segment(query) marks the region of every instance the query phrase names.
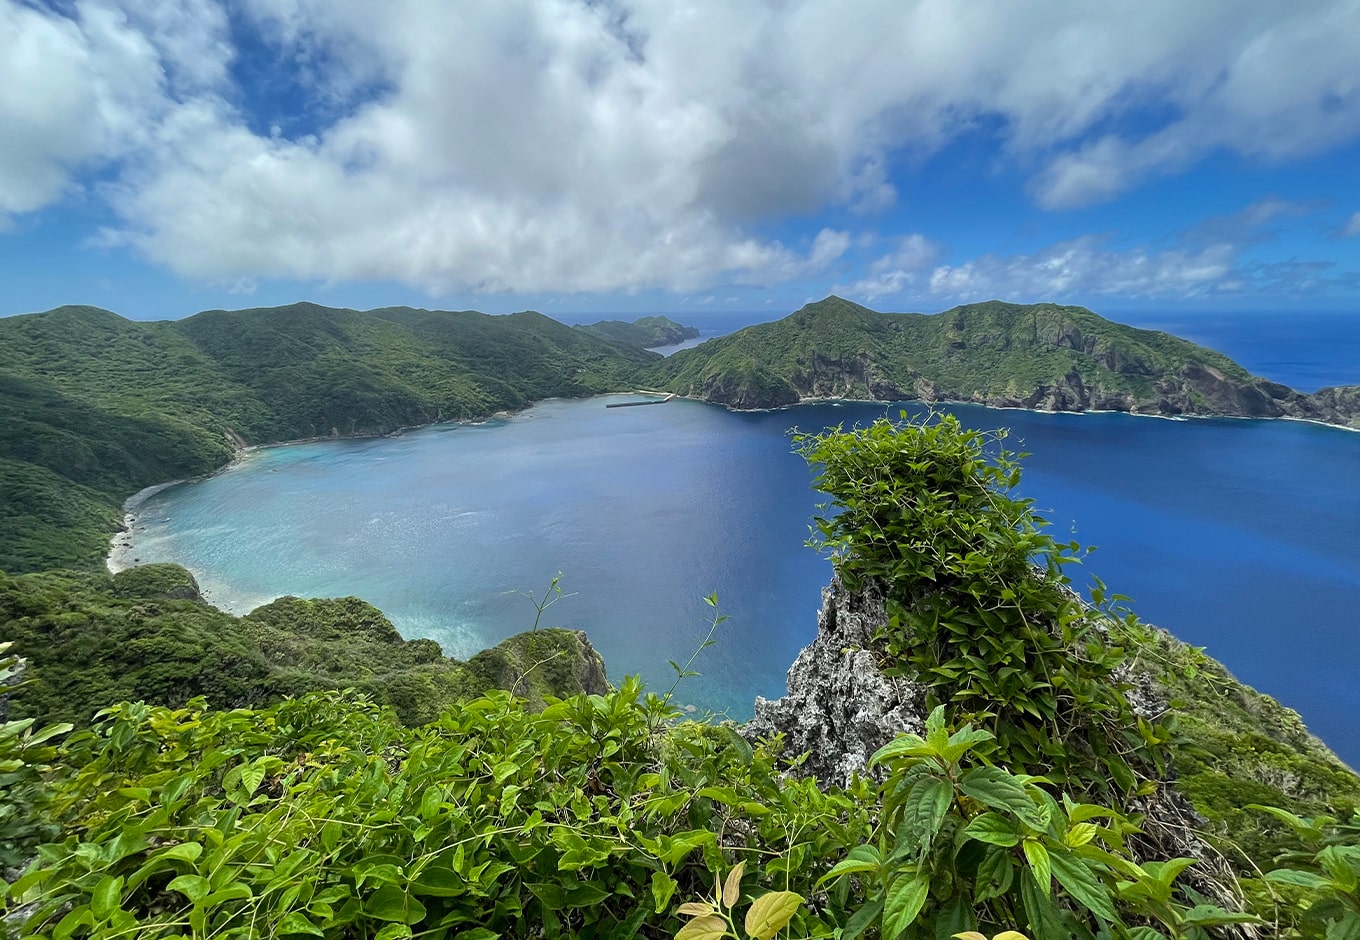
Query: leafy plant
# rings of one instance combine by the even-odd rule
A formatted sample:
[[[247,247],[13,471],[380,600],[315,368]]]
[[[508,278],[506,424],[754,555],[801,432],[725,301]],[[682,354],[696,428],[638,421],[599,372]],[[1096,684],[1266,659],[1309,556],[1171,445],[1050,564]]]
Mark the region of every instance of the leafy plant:
[[[1132,940],[1204,938],[1206,928],[1257,921],[1255,917],[1203,904],[1187,905],[1177,898],[1174,881],[1193,859],[1138,864],[1130,856],[1126,840],[1138,831],[1133,821],[1112,808],[1049,794],[1049,780],[975,761],[974,752],[992,743],[993,734],[967,724],[951,733],[945,726],[943,705],[930,714],[923,736],[905,734],[878,751],[871,761],[889,771],[880,791],[881,818],[873,839],[853,849],[818,882],[833,882],[844,895],[855,881],[865,901],[843,924],[839,940],[852,940],[874,926],[885,940],[957,935],[1022,923],[1043,938],[1117,937]]]
[[[745,930],[739,930],[732,911],[742,896],[741,884],[745,863],[739,861],[724,878],[716,881],[713,896],[706,900],[681,904],[678,914],[691,918],[675,934],[675,940],[717,940],[726,936],[739,940],[770,940],[789,923],[804,901],[803,896],[791,891],[766,892],[751,901],[742,925]]]
[[[33,718],[0,722],[0,877],[30,859],[34,846],[56,835],[59,829],[44,818],[49,793],[44,780],[51,771],[50,763],[56,754],[55,740],[73,729],[70,724],[52,724],[37,730]],[[8,652],[13,644],[0,642],[0,700],[20,685],[24,669],[23,661]]]
[[[842,580],[852,589],[872,581],[885,591],[891,621],[881,636],[886,673],[910,675],[930,687],[935,702],[948,700],[961,721],[973,720],[992,730],[1002,761],[1094,795],[1126,798],[1161,771],[1169,730],[1133,714],[1119,670],[1127,656],[1110,632],[1111,617],[1085,606],[1071,590],[1063,566],[1081,559],[1077,542],[1059,543],[1043,531],[1047,523],[1033,511],[1032,501],[1010,495],[1021,479],[1017,457],[1000,446],[1006,433],[964,429],[955,416],[934,414],[915,424],[903,412],[900,424],[883,418],[857,430],[795,435],[795,447],[819,469],[816,484],[832,501],[815,520],[812,544],[832,556]]]
[[[1255,805],[1248,807],[1268,814],[1287,825],[1304,846],[1303,850],[1284,852],[1276,863],[1280,865],[1264,873],[1264,880],[1276,903],[1281,905],[1292,936],[1333,940],[1360,937],[1360,812],[1344,823],[1328,815],[1306,818],[1276,807]]]

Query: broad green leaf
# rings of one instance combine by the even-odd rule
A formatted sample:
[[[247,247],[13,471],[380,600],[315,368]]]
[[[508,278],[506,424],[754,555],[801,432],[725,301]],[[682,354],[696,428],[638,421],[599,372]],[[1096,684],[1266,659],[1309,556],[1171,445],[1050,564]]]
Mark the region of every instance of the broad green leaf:
[[[426,916],[426,909],[418,899],[408,894],[402,887],[395,885],[383,885],[365,900],[364,910],[370,916],[380,920],[411,924],[419,923]]]
[[[976,900],[980,902],[1004,895],[1010,890],[1014,880],[1016,868],[1013,854],[1000,847],[990,847],[979,866],[976,878]]]
[[[960,789],[966,794],[993,809],[1007,810],[1023,818],[1033,818],[1036,813],[1036,807],[1024,785],[1012,774],[1000,768],[984,766],[971,769],[960,781]]]
[[[1028,921],[1029,935],[1038,938],[1067,936],[1061,925],[1061,916],[1051,901],[1048,890],[1041,890],[1031,872],[1023,872],[1021,876],[1021,895],[1026,917]]]
[[[727,923],[722,917],[715,914],[693,918],[679,929],[675,935],[675,940],[717,940],[725,935],[727,931]]]
[[[659,871],[652,874],[650,884],[650,888],[654,903],[654,912],[659,914],[666,909],[677,887],[677,883],[670,875]]]
[[[1354,894],[1357,884],[1357,875],[1355,869],[1348,860],[1344,849],[1340,846],[1333,845],[1323,849],[1315,856],[1315,862],[1323,868],[1345,894]]]
[[[1149,926],[1137,926],[1129,929],[1127,933],[1128,940],[1168,940],[1165,934]]]
[[[845,859],[837,864],[817,881],[817,886],[821,886],[825,882],[847,874],[877,871],[880,863],[875,861]]]
[[[477,927],[466,930],[460,930],[457,935],[458,940],[497,940],[502,934],[483,927]]]
[[[996,736],[988,731],[975,728],[971,725],[967,725],[949,736],[943,755],[949,763],[954,764],[967,752],[978,745],[993,740]]]
[[[1353,911],[1346,911],[1340,918],[1328,924],[1326,932],[1326,940],[1360,940],[1360,916]]]
[[[962,895],[957,895],[940,909],[936,916],[935,933],[936,938],[952,937],[972,929],[977,925],[969,899]]]
[[[192,863],[202,855],[203,847],[200,843],[184,842],[170,847],[158,853],[157,858],[178,860]]]
[[[192,902],[196,903],[206,897],[210,890],[210,882],[205,877],[189,874],[185,874],[175,878],[166,886],[167,890],[176,891],[184,895]]]
[[[904,756],[929,756],[934,752],[920,736],[908,733],[899,736],[875,752],[870,759],[868,767],[873,768],[883,761]]]
[[[46,726],[25,739],[22,743],[24,747],[32,747],[58,736],[66,734],[74,729],[74,725],[69,723],[59,723]],[[30,718],[27,723],[33,723]],[[23,724],[21,721],[14,724]]]
[[[1090,823],[1077,823],[1068,829],[1064,839],[1067,845],[1074,847],[1089,843],[1097,835],[1098,827]]]
[[[260,760],[248,765],[242,768],[240,776],[240,785],[248,795],[254,795],[263,781],[265,774],[264,760]]]
[[[552,911],[565,909],[568,905],[567,895],[560,885],[550,882],[546,883],[529,883],[525,885],[538,899],[546,910]]]
[[[404,924],[394,923],[383,927],[375,936],[374,940],[405,940],[414,936],[410,927]],[[466,937],[466,933],[460,933],[460,938]]]
[[[902,807],[902,826],[897,833],[899,842],[905,841],[904,836],[913,836],[927,848],[933,841],[945,819],[954,797],[953,787],[948,780],[927,776],[919,779],[912,785]]]
[[[770,940],[781,929],[788,924],[804,900],[802,896],[790,891],[776,891],[762,895],[753,901],[746,915],[744,923],[747,934],[754,940]]]
[[[1020,840],[1019,830],[1013,822],[994,812],[987,812],[976,817],[964,828],[963,833],[971,839],[997,846],[1008,847],[1016,845]]]
[[[202,906],[206,909],[211,909],[233,900],[250,900],[254,896],[249,886],[240,882],[234,882],[221,889],[211,893],[203,899]]]
[[[1266,880],[1277,883],[1288,884],[1314,889],[1333,886],[1331,881],[1319,875],[1309,872],[1291,869],[1277,869],[1268,872],[1264,875]]]
[[[1183,926],[1192,926],[1207,927],[1234,924],[1262,923],[1260,918],[1248,913],[1227,911],[1216,906],[1205,904],[1200,904],[1183,913],[1181,920]],[[1360,928],[1360,918],[1356,918],[1356,925]]]
[[[932,710],[925,723],[925,736],[926,742],[935,753],[943,754],[948,742],[948,737],[945,726],[944,705],[938,705]]]
[[[1051,862],[1048,850],[1043,844],[1034,839],[1027,839],[1021,844],[1032,874],[1039,888],[1047,895],[1051,893]]]
[[[1084,862],[1057,850],[1049,856],[1052,873],[1071,897],[1094,914],[1108,922],[1116,922],[1118,917],[1106,887]]]
[[[883,918],[883,940],[893,940],[915,921],[927,898],[929,889],[929,879],[912,873],[903,873],[896,878],[889,888],[885,900]]]
[[[324,932],[311,922],[306,916],[299,912],[290,912],[276,926],[274,931],[277,935],[302,934],[317,936],[324,936]]]
[[[124,880],[122,876],[104,875],[97,883],[92,893],[90,904],[91,911],[97,920],[102,921],[109,919],[113,912],[120,907]]]

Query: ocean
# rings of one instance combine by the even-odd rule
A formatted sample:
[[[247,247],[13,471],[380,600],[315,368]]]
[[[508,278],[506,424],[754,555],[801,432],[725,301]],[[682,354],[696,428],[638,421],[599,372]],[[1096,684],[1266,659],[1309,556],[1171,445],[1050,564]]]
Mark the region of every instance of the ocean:
[[[193,570],[215,604],[241,613],[280,594],[361,596],[384,610],[406,637],[430,636],[461,658],[533,624],[533,603],[560,571],[565,597],[548,611],[544,623],[586,629],[616,678],[635,673],[662,692],[708,631],[704,596],[716,591],[725,620],[694,664],[702,675],[680,682],[676,697],[697,712],[749,717],[754,696],[782,694],[786,667],[812,636],[829,564],[804,545],[818,500],[806,464],[792,452],[788,429],[849,425],[919,407],[852,403],[739,414],[685,400],[644,408],[605,409],[609,399],[546,402],[507,420],[419,429],[396,438],[309,443],[256,450],[226,473],[159,492],[138,510],[133,552],[141,561],[174,560]],[[1354,765],[1360,765],[1360,685],[1353,681],[1360,623],[1360,434],[1297,422],[1206,419],[1175,421],[1117,415],[1056,415],[958,406],[949,408],[971,427],[1011,429],[1010,447],[1028,452],[1021,492],[1034,499],[1058,536],[1098,547],[1070,576],[1079,588],[1097,575],[1139,614],[1220,659],[1242,679],[1300,711],[1311,728]],[[1228,352],[1259,374],[1301,387],[1360,381],[1360,323],[1336,319],[1324,337],[1321,324],[1280,332],[1200,320],[1175,331]],[[737,315],[720,322],[690,321],[710,333],[731,329]]]

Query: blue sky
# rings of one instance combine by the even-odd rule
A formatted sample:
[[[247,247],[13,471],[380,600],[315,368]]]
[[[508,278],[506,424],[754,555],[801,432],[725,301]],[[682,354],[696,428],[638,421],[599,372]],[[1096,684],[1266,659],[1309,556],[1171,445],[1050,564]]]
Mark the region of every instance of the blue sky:
[[[883,310],[934,310],[985,298],[1086,304],[1099,311],[1360,310],[1360,1],[1201,0],[1172,2],[820,0],[645,2],[641,0],[227,0],[0,0],[0,316],[88,302],[137,318],[179,317],[207,308],[275,305],[301,299],[361,308],[393,304],[498,312],[790,310],[833,292]]]

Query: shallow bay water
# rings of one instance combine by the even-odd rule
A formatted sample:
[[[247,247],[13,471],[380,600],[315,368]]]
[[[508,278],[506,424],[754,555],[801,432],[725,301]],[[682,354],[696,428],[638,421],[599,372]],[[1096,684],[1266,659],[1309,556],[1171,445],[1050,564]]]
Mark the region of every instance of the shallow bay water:
[[[535,609],[522,592],[542,594],[559,571],[567,596],[547,611],[543,624],[587,629],[616,679],[638,672],[658,692],[671,685],[670,659],[684,663],[707,630],[703,596],[716,591],[725,621],[676,696],[699,709],[749,717],[754,696],[781,694],[785,669],[815,631],[817,606],[830,566],[803,544],[817,502],[809,468],[792,451],[788,429],[859,423],[919,407],[849,403],[740,414],[682,399],[654,407],[606,409],[601,399],[546,402],[505,421],[424,428],[395,438],[309,443],[262,449],[215,478],[162,490],[140,506],[133,538],[136,558],[179,561],[195,572],[215,604],[242,613],[278,595],[359,595],[383,609],[406,637],[430,636],[459,658],[531,626]],[[1353,681],[1360,589],[1360,434],[1296,422],[1217,419],[1170,421],[1108,414],[1061,415],[950,406],[971,427],[1012,429],[1008,447],[1029,452],[1021,489],[1051,521],[1053,535],[1100,547],[1070,574],[1079,588],[1097,574],[1112,590],[1132,597],[1135,612],[1225,661],[1240,678],[1284,700],[1351,763],[1360,763],[1360,687]]]

